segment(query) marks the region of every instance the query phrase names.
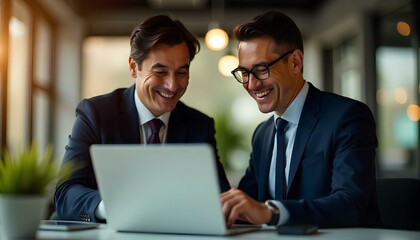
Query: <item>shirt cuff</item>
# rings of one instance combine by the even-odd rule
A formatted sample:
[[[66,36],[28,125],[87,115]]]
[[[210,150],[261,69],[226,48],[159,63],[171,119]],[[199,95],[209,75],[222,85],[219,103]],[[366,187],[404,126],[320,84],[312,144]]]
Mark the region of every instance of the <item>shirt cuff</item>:
[[[274,204],[277,206],[280,211],[279,221],[276,227],[278,227],[287,223],[289,220],[290,215],[288,211],[284,205],[279,201],[273,201],[273,205]]]
[[[104,220],[106,219],[106,215],[103,201],[101,201],[95,211],[95,217],[99,219]]]

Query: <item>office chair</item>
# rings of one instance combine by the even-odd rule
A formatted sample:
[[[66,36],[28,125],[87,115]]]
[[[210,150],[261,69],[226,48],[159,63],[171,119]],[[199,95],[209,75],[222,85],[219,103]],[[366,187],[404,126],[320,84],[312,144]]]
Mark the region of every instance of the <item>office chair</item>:
[[[420,230],[420,179],[400,178],[379,178],[377,181],[377,192],[378,206],[381,217],[383,228],[411,230]]]

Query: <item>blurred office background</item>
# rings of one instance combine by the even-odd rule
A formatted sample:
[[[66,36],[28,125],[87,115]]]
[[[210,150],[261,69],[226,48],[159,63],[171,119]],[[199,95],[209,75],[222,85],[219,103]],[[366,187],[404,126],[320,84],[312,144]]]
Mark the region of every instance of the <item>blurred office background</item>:
[[[0,147],[16,151],[36,140],[43,146],[53,142],[57,159],[61,159],[75,116],[75,108],[80,99],[108,92],[119,87],[128,87],[133,84],[128,71],[129,37],[133,28],[144,19],[157,14],[168,14],[180,20],[199,37],[202,44],[201,50],[192,63],[189,89],[182,99],[186,103],[214,117],[216,121],[218,145],[222,159],[234,186],[247,165],[253,131],[258,124],[270,116],[259,112],[255,103],[232,76],[222,74],[236,67],[220,60],[227,55],[236,56],[236,42],[231,37],[225,49],[215,51],[206,46],[204,38],[209,29],[217,26],[225,30],[230,38],[233,26],[246,21],[269,9],[281,10],[293,18],[302,31],[305,44],[304,78],[319,88],[363,101],[370,107],[376,117],[379,146],[377,154],[378,177],[420,177],[419,150],[419,126],[420,113],[419,100],[420,82],[419,21],[420,3],[415,0],[181,0],[0,0]]]

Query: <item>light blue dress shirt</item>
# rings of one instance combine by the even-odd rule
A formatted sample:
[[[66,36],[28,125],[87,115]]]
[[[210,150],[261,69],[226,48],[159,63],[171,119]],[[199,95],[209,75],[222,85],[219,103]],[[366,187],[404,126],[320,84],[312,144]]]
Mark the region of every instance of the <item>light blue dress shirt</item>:
[[[285,128],[286,160],[285,173],[286,183],[288,186],[288,179],[290,167],[292,151],[301,114],[308,92],[309,86],[307,82],[305,82],[301,90],[285,111],[282,116],[280,116],[274,112],[274,124],[276,127],[276,120],[280,117],[288,121],[288,123]],[[269,175],[269,191],[271,196],[275,196],[276,160],[277,152],[277,148],[275,146],[273,149]],[[278,226],[285,224],[289,218],[289,212],[280,201],[274,201],[280,210],[280,216]],[[274,145],[277,146],[277,139],[275,135],[274,141]]]

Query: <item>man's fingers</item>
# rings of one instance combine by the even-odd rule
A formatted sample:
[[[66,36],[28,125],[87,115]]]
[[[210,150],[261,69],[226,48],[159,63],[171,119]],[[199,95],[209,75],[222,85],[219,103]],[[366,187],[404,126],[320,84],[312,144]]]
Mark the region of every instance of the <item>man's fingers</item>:
[[[222,203],[226,201],[235,197],[237,193],[238,194],[239,194],[243,191],[241,191],[235,188],[233,188],[228,191],[222,193],[221,195],[221,199]]]
[[[228,226],[229,227],[235,222],[241,212],[241,202],[244,198],[244,194],[242,191],[233,188],[233,189],[221,194],[221,201],[225,219]]]
[[[233,225],[237,219],[240,219],[240,217],[243,211],[244,211],[244,207],[246,204],[243,200],[245,199],[241,198],[236,198],[231,200],[231,205],[229,205],[230,210],[226,216],[225,215],[227,224],[229,227]]]

